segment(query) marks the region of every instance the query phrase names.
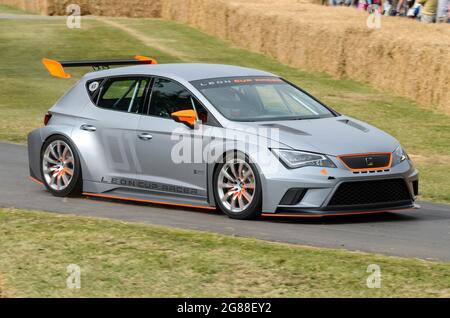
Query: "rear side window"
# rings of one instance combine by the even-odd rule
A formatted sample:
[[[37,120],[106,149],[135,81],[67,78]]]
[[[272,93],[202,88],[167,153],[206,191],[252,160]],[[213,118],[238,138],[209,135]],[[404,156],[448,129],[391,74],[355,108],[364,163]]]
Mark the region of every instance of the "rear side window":
[[[141,113],[144,106],[146,90],[149,84],[150,79],[146,78],[131,78],[114,78],[106,80],[98,89],[98,93],[94,99],[95,104],[99,107],[112,110],[133,113]]]

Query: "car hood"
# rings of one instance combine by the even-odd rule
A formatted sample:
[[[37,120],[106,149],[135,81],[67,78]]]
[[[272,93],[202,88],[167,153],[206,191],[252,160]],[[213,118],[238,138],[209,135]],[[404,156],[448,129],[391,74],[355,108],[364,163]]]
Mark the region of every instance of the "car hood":
[[[278,129],[279,140],[274,139],[281,144],[294,149],[321,153],[335,156],[339,155],[357,153],[380,152],[393,152],[399,144],[397,140],[383,131],[366,123],[347,116],[339,116],[330,118],[302,120],[276,121],[264,122],[252,122],[238,123],[232,128],[244,132],[249,132],[248,128],[261,128]]]

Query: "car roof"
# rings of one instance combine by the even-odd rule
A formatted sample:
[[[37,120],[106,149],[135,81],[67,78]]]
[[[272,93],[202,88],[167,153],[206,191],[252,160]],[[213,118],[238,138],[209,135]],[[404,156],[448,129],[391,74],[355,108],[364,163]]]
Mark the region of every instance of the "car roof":
[[[144,65],[132,66],[116,68],[106,70],[91,72],[85,75],[85,79],[90,79],[109,76],[132,75],[150,75],[172,77],[177,78],[181,78],[187,81],[191,81],[212,78],[230,77],[249,76],[274,76],[276,75],[264,71],[243,67],[230,65],[199,63],[174,63],[172,64],[166,64]]]

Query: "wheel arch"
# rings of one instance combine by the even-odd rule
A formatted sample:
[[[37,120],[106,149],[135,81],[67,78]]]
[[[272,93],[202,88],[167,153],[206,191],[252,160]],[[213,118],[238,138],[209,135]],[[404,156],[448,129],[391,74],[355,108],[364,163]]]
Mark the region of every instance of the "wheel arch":
[[[57,136],[62,136],[70,140],[72,144],[76,147],[70,137],[70,136],[63,132],[54,132],[52,133],[47,135],[43,138],[41,147],[40,151],[41,155],[44,150],[44,146],[48,140],[49,139],[52,137]]]
[[[41,158],[44,148],[44,146],[48,139],[55,135],[59,135],[63,136],[71,141],[78,153],[79,152],[75,144],[70,137],[71,132],[71,128],[67,126],[55,126],[49,125],[34,130],[29,133],[27,137],[28,155],[29,166],[30,176],[34,179],[43,182],[43,177],[41,171]]]
[[[72,147],[74,147],[78,157],[80,161],[80,175],[82,182],[83,180],[83,172],[85,163],[81,153],[78,148],[76,144],[72,139],[69,134],[66,133],[62,131],[53,131],[53,132],[47,135],[43,138],[39,155],[39,168],[41,180],[39,181],[43,181],[43,176],[41,171],[42,161],[42,156],[44,149],[45,151],[44,147],[47,142],[51,137],[60,136],[64,137],[65,138],[70,142]]]

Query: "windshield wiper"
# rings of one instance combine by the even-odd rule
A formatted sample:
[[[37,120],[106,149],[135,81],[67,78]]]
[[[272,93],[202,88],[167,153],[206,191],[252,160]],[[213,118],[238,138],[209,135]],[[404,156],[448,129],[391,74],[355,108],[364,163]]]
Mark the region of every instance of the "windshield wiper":
[[[293,119],[296,120],[302,120],[317,119],[324,118],[326,117],[318,116],[311,116],[309,117],[298,117]]]

